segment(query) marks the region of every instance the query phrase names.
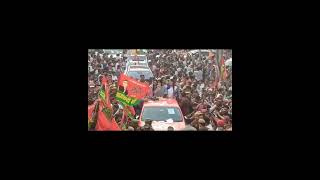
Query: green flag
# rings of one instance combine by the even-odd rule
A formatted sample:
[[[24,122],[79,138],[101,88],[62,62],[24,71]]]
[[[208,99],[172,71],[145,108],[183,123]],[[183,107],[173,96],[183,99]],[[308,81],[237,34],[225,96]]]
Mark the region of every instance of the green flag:
[[[124,105],[133,106],[137,105],[142,101],[138,99],[133,97],[130,97],[123,93],[124,92],[117,91],[116,96],[116,100],[117,100],[124,104]]]

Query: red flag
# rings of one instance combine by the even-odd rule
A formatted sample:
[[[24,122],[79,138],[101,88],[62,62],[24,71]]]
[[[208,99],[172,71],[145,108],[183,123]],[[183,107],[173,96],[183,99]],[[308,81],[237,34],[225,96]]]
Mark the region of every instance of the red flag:
[[[135,115],[135,111],[133,107],[132,106],[128,106],[128,108],[132,115]]]
[[[98,118],[96,126],[96,130],[98,131],[111,130],[116,131],[121,130],[117,124],[113,116],[111,119],[109,119],[107,118],[105,113],[102,111],[102,107],[100,106],[98,114]]]
[[[129,116],[131,119],[134,118],[135,112],[134,108],[132,106],[128,106],[124,105],[123,110],[123,114],[122,119],[120,124],[123,125],[128,117],[129,112],[130,114]]]
[[[119,78],[118,83],[118,90],[119,90],[123,92],[127,95],[138,99],[142,99],[149,94],[149,89],[150,91],[149,85],[146,84],[141,82],[137,81],[134,79],[125,75],[122,73]],[[124,83],[122,82],[126,81],[126,83]]]
[[[120,130],[114,118],[113,116],[112,118],[112,106],[110,100],[109,93],[109,89],[107,80],[105,76],[103,76],[101,83],[102,83],[101,88],[99,93],[100,103],[98,115],[98,121],[97,119],[96,129],[97,131],[110,130]]]

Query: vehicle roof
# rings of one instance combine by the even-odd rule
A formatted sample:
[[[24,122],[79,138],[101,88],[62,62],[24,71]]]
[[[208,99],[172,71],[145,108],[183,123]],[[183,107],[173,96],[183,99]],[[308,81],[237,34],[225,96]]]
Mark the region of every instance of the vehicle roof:
[[[200,51],[198,50],[192,50],[188,52],[192,53],[196,53]],[[201,50],[201,52],[209,52],[211,51],[207,50],[203,49],[205,50]]]
[[[127,67],[129,67],[129,69],[149,69],[149,67],[147,66],[131,65]]]
[[[128,65],[132,65],[143,66],[148,66],[148,63],[145,61],[130,61],[129,60]]]
[[[144,106],[147,107],[176,107],[180,109],[180,108],[176,100],[174,99],[168,99],[162,98],[160,99],[155,101],[149,100],[145,102],[144,101]]]
[[[135,60],[129,59],[128,64],[133,65],[131,64],[136,65],[134,64],[139,65],[139,64],[142,65],[148,65],[148,64],[147,60],[142,60],[138,61],[140,60]]]
[[[130,68],[129,67],[128,72],[133,71],[137,71],[148,72],[152,72],[148,69],[146,68]]]

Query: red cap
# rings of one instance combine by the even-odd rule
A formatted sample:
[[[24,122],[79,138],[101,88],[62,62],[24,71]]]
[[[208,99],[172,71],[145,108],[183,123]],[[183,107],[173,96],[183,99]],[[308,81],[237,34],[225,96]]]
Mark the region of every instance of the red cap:
[[[223,127],[225,123],[224,121],[220,119],[220,120],[217,121],[218,128],[219,127]]]

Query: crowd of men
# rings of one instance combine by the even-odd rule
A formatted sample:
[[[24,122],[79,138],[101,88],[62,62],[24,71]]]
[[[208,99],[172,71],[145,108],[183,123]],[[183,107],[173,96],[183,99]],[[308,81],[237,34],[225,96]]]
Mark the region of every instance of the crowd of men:
[[[216,63],[213,57],[194,55],[187,53],[191,50],[183,50],[164,49],[160,50],[148,50],[146,54],[149,61],[149,66],[153,72],[154,78],[149,80],[145,80],[143,75],[139,81],[147,83],[150,87],[150,93],[149,98],[154,97],[175,98],[179,105],[185,118],[186,126],[184,130],[195,131],[232,131],[232,66],[225,66],[227,76],[222,79],[217,72]],[[110,97],[114,112],[114,116],[117,123],[120,123],[122,116],[122,108],[115,99],[115,94],[117,90],[117,81],[120,74],[124,71],[126,64],[126,58],[119,56],[111,56],[101,50],[94,50],[88,52],[88,106],[97,100],[101,77],[105,75],[112,84],[110,86]],[[141,131],[152,130],[151,124],[147,122],[144,127],[138,127],[134,120],[126,128],[127,131]],[[232,50],[224,50],[224,59],[226,60],[232,57]],[[139,115],[142,106],[135,107],[136,115]],[[125,55],[127,50],[123,50]],[[169,126],[168,131],[172,130]]]

